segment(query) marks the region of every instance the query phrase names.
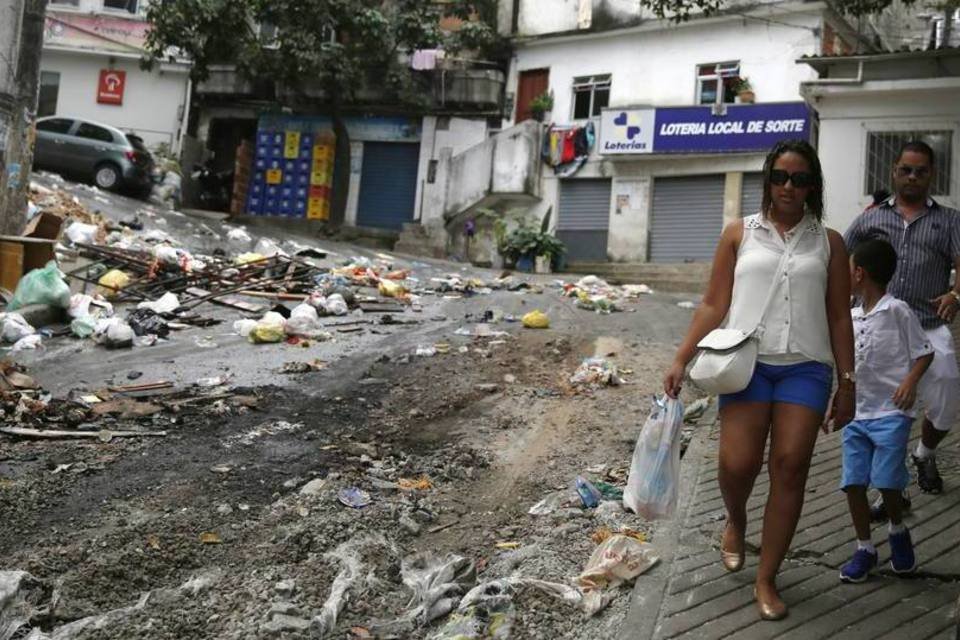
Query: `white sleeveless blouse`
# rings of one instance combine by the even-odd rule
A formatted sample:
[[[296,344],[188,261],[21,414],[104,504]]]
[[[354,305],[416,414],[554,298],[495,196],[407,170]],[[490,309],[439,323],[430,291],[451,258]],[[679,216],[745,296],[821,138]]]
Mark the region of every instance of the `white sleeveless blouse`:
[[[783,273],[777,280],[759,346],[759,362],[780,365],[811,361],[834,365],[826,307],[826,295],[830,249],[825,227],[809,213],[782,238],[772,223],[760,212],[743,219],[744,230],[737,256],[731,304],[724,326],[749,331],[757,326],[766,295],[770,288],[782,255],[786,252],[787,258]]]

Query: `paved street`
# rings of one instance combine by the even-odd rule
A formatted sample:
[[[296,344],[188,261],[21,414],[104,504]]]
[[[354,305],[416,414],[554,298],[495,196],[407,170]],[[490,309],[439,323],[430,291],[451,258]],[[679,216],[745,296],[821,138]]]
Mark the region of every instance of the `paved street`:
[[[778,580],[782,595],[790,608],[790,615],[780,623],[759,621],[752,594],[767,484],[765,467],[749,504],[747,567],[738,574],[727,574],[720,563],[718,550],[724,512],[717,482],[718,425],[703,428],[695,437],[686,456],[683,501],[679,518],[669,525],[679,543],[662,567],[637,581],[634,609],[625,628],[625,637],[666,639],[681,638],[795,638],[812,639],[841,637],[849,639],[909,638],[913,640],[954,638],[955,604],[960,588],[957,583],[960,537],[960,474],[957,467],[959,439],[953,434],[941,445],[940,464],[946,483],[946,493],[934,497],[913,492],[913,513],[906,519],[917,548],[920,567],[916,577],[907,579],[895,577],[889,569],[885,524],[875,527],[874,540],[880,552],[881,570],[863,585],[845,585],[838,580],[839,567],[849,558],[853,533],[845,501],[837,486],[841,468],[840,434],[820,436],[812,463],[804,511],[792,548]]]

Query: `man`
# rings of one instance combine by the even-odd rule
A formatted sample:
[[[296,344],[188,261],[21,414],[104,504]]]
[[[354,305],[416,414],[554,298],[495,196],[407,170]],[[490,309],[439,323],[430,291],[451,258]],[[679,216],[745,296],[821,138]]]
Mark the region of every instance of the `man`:
[[[926,411],[919,443],[912,457],[921,491],[928,493],[941,493],[944,486],[935,462],[936,449],[956,420],[960,406],[960,378],[953,339],[948,326],[954,319],[960,306],[960,282],[950,283],[950,272],[955,266],[960,275],[960,212],[937,203],[928,195],[935,175],[935,161],[933,149],[924,142],[915,141],[904,144],[893,167],[894,195],[884,202],[860,215],[846,232],[845,243],[851,252],[858,243],[871,238],[884,238],[893,245],[898,255],[898,264],[889,288],[892,295],[908,303],[918,318],[935,352],[934,360],[920,383],[919,398]]]

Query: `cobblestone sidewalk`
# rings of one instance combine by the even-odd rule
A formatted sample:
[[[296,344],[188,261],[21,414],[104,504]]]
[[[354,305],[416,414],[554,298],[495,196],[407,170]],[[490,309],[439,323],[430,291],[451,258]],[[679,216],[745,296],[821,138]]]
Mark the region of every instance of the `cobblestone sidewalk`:
[[[889,570],[885,523],[876,527],[873,538],[880,552],[881,570],[860,586],[839,583],[839,568],[850,556],[853,533],[845,500],[838,487],[841,465],[840,433],[820,436],[812,463],[803,515],[778,583],[791,614],[781,622],[759,621],[752,595],[763,510],[768,486],[765,466],[749,504],[747,567],[736,575],[725,572],[719,561],[719,539],[723,525],[724,510],[717,483],[717,424],[697,433],[684,459],[681,502],[677,517],[656,538],[667,546],[661,565],[637,581],[632,608],[621,637],[639,640],[735,638],[739,639],[792,638],[807,640],[832,638],[876,640],[897,638],[946,640],[955,637],[955,609],[960,586],[960,441],[955,430],[941,446],[938,461],[947,488],[941,496],[923,495],[912,486],[913,510],[906,520],[916,545],[920,566],[915,578],[898,578]]]

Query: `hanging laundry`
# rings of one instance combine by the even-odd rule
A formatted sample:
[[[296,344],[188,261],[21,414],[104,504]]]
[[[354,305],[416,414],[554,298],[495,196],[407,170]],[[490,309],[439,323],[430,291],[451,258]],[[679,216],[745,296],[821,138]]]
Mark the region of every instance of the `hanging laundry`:
[[[563,144],[561,154],[561,165],[572,161],[577,157],[575,142],[579,128],[575,128],[565,132],[563,138]]]
[[[550,134],[550,166],[556,166],[561,163],[562,148],[563,132],[554,128]]]
[[[439,61],[443,60],[445,56],[445,51],[441,49],[421,49],[416,51],[412,54],[410,65],[413,70],[432,70],[436,68]]]

